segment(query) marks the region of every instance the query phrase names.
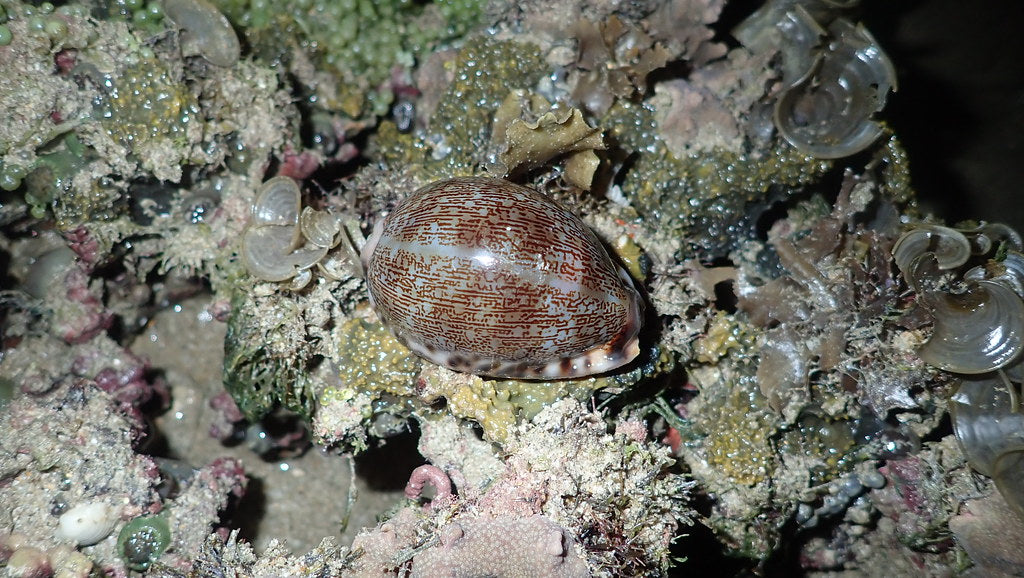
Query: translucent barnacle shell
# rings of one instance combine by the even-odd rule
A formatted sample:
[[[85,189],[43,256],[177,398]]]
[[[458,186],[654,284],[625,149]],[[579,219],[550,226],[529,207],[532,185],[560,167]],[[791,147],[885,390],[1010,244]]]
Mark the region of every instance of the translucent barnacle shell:
[[[324,258],[329,246],[305,242],[299,226],[300,191],[296,182],[288,177],[275,177],[262,185],[253,208],[253,217],[243,234],[241,252],[242,262],[250,274],[265,281],[285,281],[294,278],[293,288],[300,288],[310,281],[311,275],[307,270]],[[326,236],[321,227],[309,226],[320,242]],[[315,216],[307,220],[318,220]]]
[[[237,36],[229,21],[215,6],[206,0],[165,0],[162,5],[166,16],[180,28],[182,53],[186,55],[199,55],[212,64],[223,67],[233,66],[240,58],[240,44]]]
[[[298,217],[301,204],[300,190],[296,182],[289,177],[279,176],[270,179],[261,186],[252,210],[253,216],[252,224],[256,226],[275,225],[294,227]],[[294,234],[298,236],[298,230]]]
[[[801,151],[819,158],[839,158],[851,155],[867,147],[882,133],[882,127],[870,118],[884,107],[888,91],[896,86],[895,71],[890,60],[867,30],[841,18],[834,21],[829,28],[832,40],[804,81],[786,92],[776,101],[774,119],[776,127],[786,140]]]
[[[1024,249],[1020,235],[1010,226],[1000,223],[984,223],[976,227],[972,228],[957,229],[967,237],[971,245],[973,255],[988,255],[994,250],[1013,250],[1020,251]]]
[[[923,361],[946,371],[964,374],[980,374],[1004,367],[1017,359],[1024,347],[1024,301],[1011,289],[999,283],[985,280],[969,283],[964,293],[932,293],[922,297],[932,309],[934,324],[933,335],[917,352]]]
[[[1017,385],[1011,382],[1002,371],[987,375],[963,380],[950,401],[950,409],[956,436],[972,468],[982,474],[993,478],[997,487],[1006,500],[1019,514],[1024,515],[1024,486],[1020,483],[1024,476],[1024,414]]]
[[[998,260],[994,259],[989,261],[985,265],[980,265],[969,270],[964,275],[964,279],[976,281],[986,279],[1002,284],[1010,288],[1020,297],[1024,299],[1024,254],[1012,250],[1006,252],[1004,258]]]
[[[332,248],[340,242],[341,225],[340,216],[326,211],[316,210],[310,207],[304,207],[301,213],[299,220],[301,234],[309,243],[318,247]]]
[[[327,248],[312,246],[296,247],[292,227],[265,226],[247,229],[243,238],[242,260],[245,266],[252,275],[263,280],[276,282],[289,280],[318,262],[327,254]]]
[[[939,268],[943,270],[953,269],[964,264],[972,254],[971,244],[964,234],[954,229],[940,225],[920,224],[905,233],[895,242],[892,251],[894,261],[901,272],[908,277],[908,282],[913,282],[909,275],[913,261],[920,256],[929,252],[934,254]]]
[[[813,71],[821,52],[822,38],[828,34],[825,27],[857,5],[860,0],[769,0],[732,30],[732,35],[753,53],[761,53],[776,50],[781,53],[782,87],[788,89],[802,82]]]
[[[1002,223],[987,223],[980,226],[976,229],[976,233],[980,236],[986,237],[992,245],[1004,244],[1009,249],[1020,251],[1024,251],[1024,241],[1021,236],[1014,228]]]
[[[795,86],[809,74],[816,62],[818,52],[817,48],[826,32],[804,6],[797,4],[796,0],[785,0],[765,3],[753,14],[733,29],[732,35],[754,53],[777,49],[781,51],[782,83],[785,88]]]

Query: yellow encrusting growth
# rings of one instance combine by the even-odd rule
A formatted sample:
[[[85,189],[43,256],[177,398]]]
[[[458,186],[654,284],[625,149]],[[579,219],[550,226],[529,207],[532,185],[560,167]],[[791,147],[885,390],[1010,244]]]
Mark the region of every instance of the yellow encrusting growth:
[[[347,320],[340,328],[341,342],[336,360],[339,370],[340,386],[338,392],[351,391],[350,398],[358,391],[383,392],[399,396],[413,395],[416,376],[420,369],[421,364],[417,357],[394,338],[384,325],[372,323],[360,318]]]
[[[753,344],[756,334],[748,325],[738,320],[735,316],[727,315],[724,311],[720,311],[708,328],[704,336],[695,342],[694,347],[695,357],[698,362],[705,363],[714,363],[719,359],[727,355],[732,350],[738,352]]]
[[[728,391],[716,398],[715,403],[704,404],[696,425],[708,433],[704,441],[707,454],[706,458],[710,467],[721,472],[739,484],[753,486],[767,479],[776,467],[776,452],[769,437],[776,431],[775,419],[767,405],[767,400],[760,393],[752,379],[742,379],[728,386]]]
[[[513,427],[522,420],[530,420],[544,408],[563,398],[571,397],[582,401],[599,389],[621,385],[612,378],[596,377],[575,380],[549,381],[496,380],[468,374],[457,373],[431,364],[420,374],[425,384],[421,395],[425,401],[432,401],[443,397],[447,402],[447,408],[455,416],[476,421],[482,428],[487,439],[501,443],[507,439]]]

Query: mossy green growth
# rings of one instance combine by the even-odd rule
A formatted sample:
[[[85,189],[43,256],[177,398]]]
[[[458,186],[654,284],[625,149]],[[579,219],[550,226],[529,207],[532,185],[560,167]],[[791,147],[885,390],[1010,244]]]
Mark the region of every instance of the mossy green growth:
[[[357,117],[369,112],[380,115],[387,111],[393,96],[385,87],[394,67],[410,68],[415,61],[438,43],[461,36],[478,24],[486,4],[486,0],[451,0],[429,3],[405,0],[299,0],[292,2],[268,2],[264,0],[214,0],[216,4],[243,34],[257,56],[270,61],[290,58],[291,47],[302,47],[312,59],[316,69],[334,75],[343,94],[330,96],[335,102],[319,102],[321,106]]]
[[[812,485],[825,483],[852,469],[855,464],[863,458],[857,438],[857,420],[823,417],[810,413],[804,413],[793,428],[786,431],[779,437],[778,450],[780,455],[798,455],[818,458],[821,464],[820,468],[809,469]]]
[[[379,155],[389,166],[408,168],[410,172],[424,174],[425,180],[478,173],[477,166],[484,160],[480,152],[488,149],[495,112],[512,90],[530,90],[549,69],[537,47],[529,44],[498,40],[488,36],[478,36],[469,40],[448,65],[455,77],[446,89],[431,119],[430,127],[421,135],[401,134],[391,122],[382,123],[375,141],[379,148]]]
[[[765,201],[770,191],[794,189],[816,182],[831,166],[831,162],[804,155],[781,139],[777,139],[766,154],[756,156],[719,149],[704,153],[694,152],[683,158],[676,157],[659,137],[655,111],[646,105],[619,100],[600,121],[599,126],[608,127],[608,136],[626,151],[640,151],[621,184],[622,193],[643,217],[657,220],[658,226],[687,238],[693,246],[713,255],[723,255],[735,248],[736,239],[748,236],[746,228],[751,228],[750,206]]]
[[[70,195],[74,179],[96,156],[93,151],[83,144],[75,133],[67,133],[38,150],[34,168],[25,180],[25,200],[29,205],[33,217],[43,219],[48,209],[53,209],[60,230],[68,230],[86,221],[99,220],[109,221],[123,214],[125,204],[118,191],[110,187],[104,187],[98,182],[94,183],[92,194]]]
[[[13,380],[6,378],[0,378],[0,411],[4,410],[7,406],[14,398],[16,389],[16,385]]]
[[[566,397],[585,400],[597,390],[624,391],[640,382],[669,372],[674,367],[675,357],[656,346],[646,349],[630,371],[618,374],[571,380],[549,381],[527,381],[487,378],[448,371],[421,360],[394,338],[385,326],[360,319],[352,319],[338,327],[341,337],[337,354],[333,359],[339,369],[340,386],[325,389],[321,396],[322,406],[336,405],[340,400],[349,403],[367,393],[375,400],[371,413],[416,411],[433,412],[423,406],[443,397],[448,411],[457,417],[477,421],[489,440],[504,442],[518,423],[531,419],[545,407]],[[372,415],[366,414],[359,419],[369,419]]]
[[[456,416],[476,421],[482,428],[486,438],[500,443],[507,439],[512,429],[519,421],[532,419],[542,408],[566,397],[584,400],[597,390],[610,385],[606,378],[590,378],[567,381],[541,381],[491,380],[474,376],[444,391],[449,410]]]
[[[138,517],[128,522],[119,533],[116,545],[116,553],[125,563],[128,568],[141,572],[146,570],[170,547],[171,537],[170,527],[164,514]]]
[[[553,382],[527,382],[511,380],[495,380],[441,371],[432,366],[423,374],[428,383],[424,389],[445,396],[450,411],[456,416],[476,420],[492,439],[504,440],[519,417],[530,418],[546,405],[569,395],[586,397],[594,390],[607,384],[596,379]],[[331,392],[332,397],[347,392],[367,391],[377,398],[393,396],[406,398],[416,396],[415,383],[423,363],[394,337],[384,325],[371,323],[361,319],[352,319],[340,327],[342,337],[336,361],[339,368],[342,391]]]
[[[224,347],[225,359],[223,373],[224,386],[248,421],[257,421],[278,406],[298,414],[308,420],[313,412],[314,398],[310,381],[308,364],[313,353],[300,350],[283,354],[271,347],[270,342],[296,341],[295,327],[301,320],[260,303],[249,295],[250,288],[239,286],[234,291],[231,301],[231,314],[228,320]],[[256,319],[257,314],[279,319],[277,324],[268,328]]]
[[[187,145],[186,130],[195,130],[200,121],[198,101],[185,84],[174,78],[162,61],[150,55],[116,75],[103,76],[104,94],[96,104],[97,110],[95,114],[101,119],[105,131],[115,140],[133,152],[157,139],[167,139],[173,147]]]
[[[704,335],[699,338],[694,344],[694,354],[695,360],[701,363],[714,363],[731,352],[752,351],[756,346],[756,340],[760,333],[758,329],[721,310],[711,323]]]

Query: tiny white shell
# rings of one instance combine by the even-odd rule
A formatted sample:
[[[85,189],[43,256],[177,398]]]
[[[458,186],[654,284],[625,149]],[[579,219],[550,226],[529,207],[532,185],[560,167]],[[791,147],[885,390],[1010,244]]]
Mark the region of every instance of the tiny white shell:
[[[97,501],[80,504],[61,515],[59,519],[59,527],[56,533],[58,538],[72,541],[81,546],[86,546],[95,544],[103,539],[111,533],[117,521],[117,513],[104,502]]]

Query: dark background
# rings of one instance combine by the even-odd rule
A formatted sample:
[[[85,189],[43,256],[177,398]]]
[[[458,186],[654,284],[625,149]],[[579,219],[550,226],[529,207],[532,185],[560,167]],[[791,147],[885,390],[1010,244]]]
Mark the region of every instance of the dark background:
[[[951,223],[970,218],[1007,223],[1024,232],[1024,36],[1024,3],[1016,0],[870,0],[861,4],[861,19],[891,57],[897,69],[899,89],[890,99],[882,117],[892,126],[908,151],[912,181],[924,205]]]

